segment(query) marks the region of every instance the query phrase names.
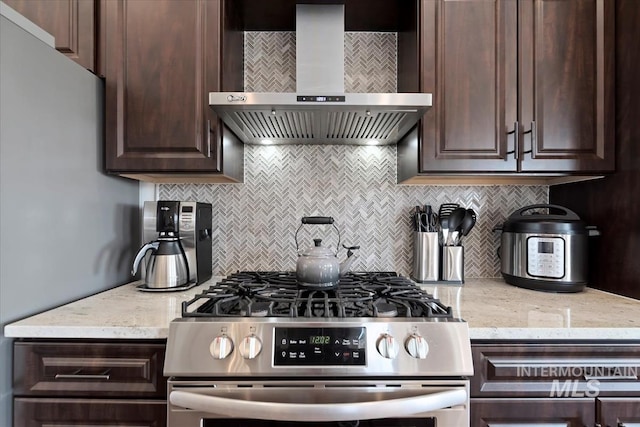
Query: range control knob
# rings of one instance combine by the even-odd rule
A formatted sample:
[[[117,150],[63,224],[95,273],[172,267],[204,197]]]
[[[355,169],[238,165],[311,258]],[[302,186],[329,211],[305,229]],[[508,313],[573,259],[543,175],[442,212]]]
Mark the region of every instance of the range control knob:
[[[230,355],[233,351],[234,347],[233,342],[229,337],[225,335],[221,335],[216,337],[210,344],[210,352],[212,356],[216,359],[224,359]]]
[[[381,335],[377,342],[376,346],[379,354],[388,359],[393,359],[397,356],[398,352],[398,344],[394,337],[386,333]]]
[[[250,335],[245,337],[239,345],[239,351],[243,358],[248,359],[253,359],[259,355],[262,349],[262,342],[256,335]]]
[[[405,343],[405,347],[410,356],[417,359],[425,359],[429,351],[429,347],[427,342],[421,335],[413,334],[408,337]]]

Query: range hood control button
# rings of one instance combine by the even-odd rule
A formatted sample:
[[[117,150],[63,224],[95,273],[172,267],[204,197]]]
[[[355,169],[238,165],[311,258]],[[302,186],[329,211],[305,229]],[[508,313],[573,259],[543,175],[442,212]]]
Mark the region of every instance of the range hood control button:
[[[249,335],[244,338],[239,346],[239,351],[243,358],[248,359],[253,359],[259,355],[262,349],[262,342],[257,336],[253,335]]]
[[[231,94],[227,96],[227,101],[230,102],[245,102],[247,98],[246,97],[245,95],[237,95]]]
[[[416,334],[412,334],[405,342],[405,347],[410,356],[417,359],[426,359],[429,349],[427,341],[421,336]]]
[[[230,355],[233,351],[234,346],[232,341],[229,337],[225,335],[221,335],[216,337],[210,344],[210,352],[212,356],[216,359],[224,359]]]
[[[383,334],[378,340],[376,346],[379,354],[388,359],[393,359],[397,356],[398,352],[398,344],[394,337],[388,334]]]

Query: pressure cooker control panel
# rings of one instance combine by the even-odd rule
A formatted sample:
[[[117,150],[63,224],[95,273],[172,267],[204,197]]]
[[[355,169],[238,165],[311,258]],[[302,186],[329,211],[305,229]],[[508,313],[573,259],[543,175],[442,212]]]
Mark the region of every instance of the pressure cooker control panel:
[[[324,366],[347,365],[366,366],[366,329],[362,327],[333,327],[311,328],[289,327],[275,327],[274,356],[274,366]]]
[[[533,277],[560,279],[565,276],[565,240],[559,237],[548,237],[535,236],[527,238],[527,274]]]

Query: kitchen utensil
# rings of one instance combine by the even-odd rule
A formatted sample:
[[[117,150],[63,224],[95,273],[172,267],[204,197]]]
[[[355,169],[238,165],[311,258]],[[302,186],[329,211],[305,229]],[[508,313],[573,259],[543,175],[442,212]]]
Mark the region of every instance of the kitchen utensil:
[[[445,203],[440,206],[438,213],[438,218],[440,226],[441,236],[441,243],[443,246],[447,244],[448,238],[449,229],[448,224],[448,217],[453,211],[459,207],[459,204],[455,203]]]
[[[466,209],[462,208],[457,208],[452,211],[448,217],[448,221],[447,225],[448,231],[448,235],[449,239],[445,242],[449,246],[458,244],[457,239],[460,232],[460,228],[466,214]]]
[[[459,235],[457,236],[457,240],[456,245],[461,244],[462,238],[468,235],[471,230],[475,225],[476,221],[476,213],[471,209],[466,209],[464,217],[459,227]]]
[[[538,204],[518,209],[507,218],[502,227],[500,254],[502,275],[507,283],[517,286],[537,290],[561,292],[577,292],[583,290],[587,283],[588,237],[592,232],[574,211],[558,205]],[[548,210],[548,213],[538,213],[540,209]]]
[[[476,212],[472,209],[467,209],[463,221],[461,225],[461,230],[462,236],[467,236],[476,223],[477,217]]]
[[[296,266],[296,276],[300,286],[316,289],[329,289],[337,287],[340,277],[348,272],[352,263],[355,258],[353,251],[359,249],[359,246],[343,246],[347,251],[347,258],[341,262],[337,260],[337,254],[340,247],[341,238],[339,229],[335,226],[333,217],[324,217],[317,216],[313,217],[303,217],[295,235],[296,249],[299,254]],[[335,252],[321,245],[323,239],[313,238],[314,245],[301,253],[299,252],[298,233],[304,224],[314,225],[313,224],[319,225],[323,224],[332,225],[338,234],[338,243]]]
[[[423,212],[420,217],[421,228],[420,231],[423,232],[437,232],[437,223],[438,219],[436,214],[432,212]]]
[[[414,230],[418,232],[422,231],[421,216],[421,210],[420,206],[416,206],[413,214]]]
[[[414,231],[419,232],[437,232],[438,219],[437,215],[433,211],[431,205],[425,205],[421,207],[419,206],[415,206],[415,211],[413,215]]]

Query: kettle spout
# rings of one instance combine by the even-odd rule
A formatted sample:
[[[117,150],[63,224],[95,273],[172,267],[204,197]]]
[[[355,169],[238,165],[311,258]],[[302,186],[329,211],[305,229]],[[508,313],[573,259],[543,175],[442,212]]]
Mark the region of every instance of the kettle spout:
[[[340,275],[341,277],[348,273],[351,269],[351,265],[357,256],[355,255],[354,251],[360,249],[360,246],[349,246],[343,245],[344,248],[347,249],[347,258],[340,263]]]

